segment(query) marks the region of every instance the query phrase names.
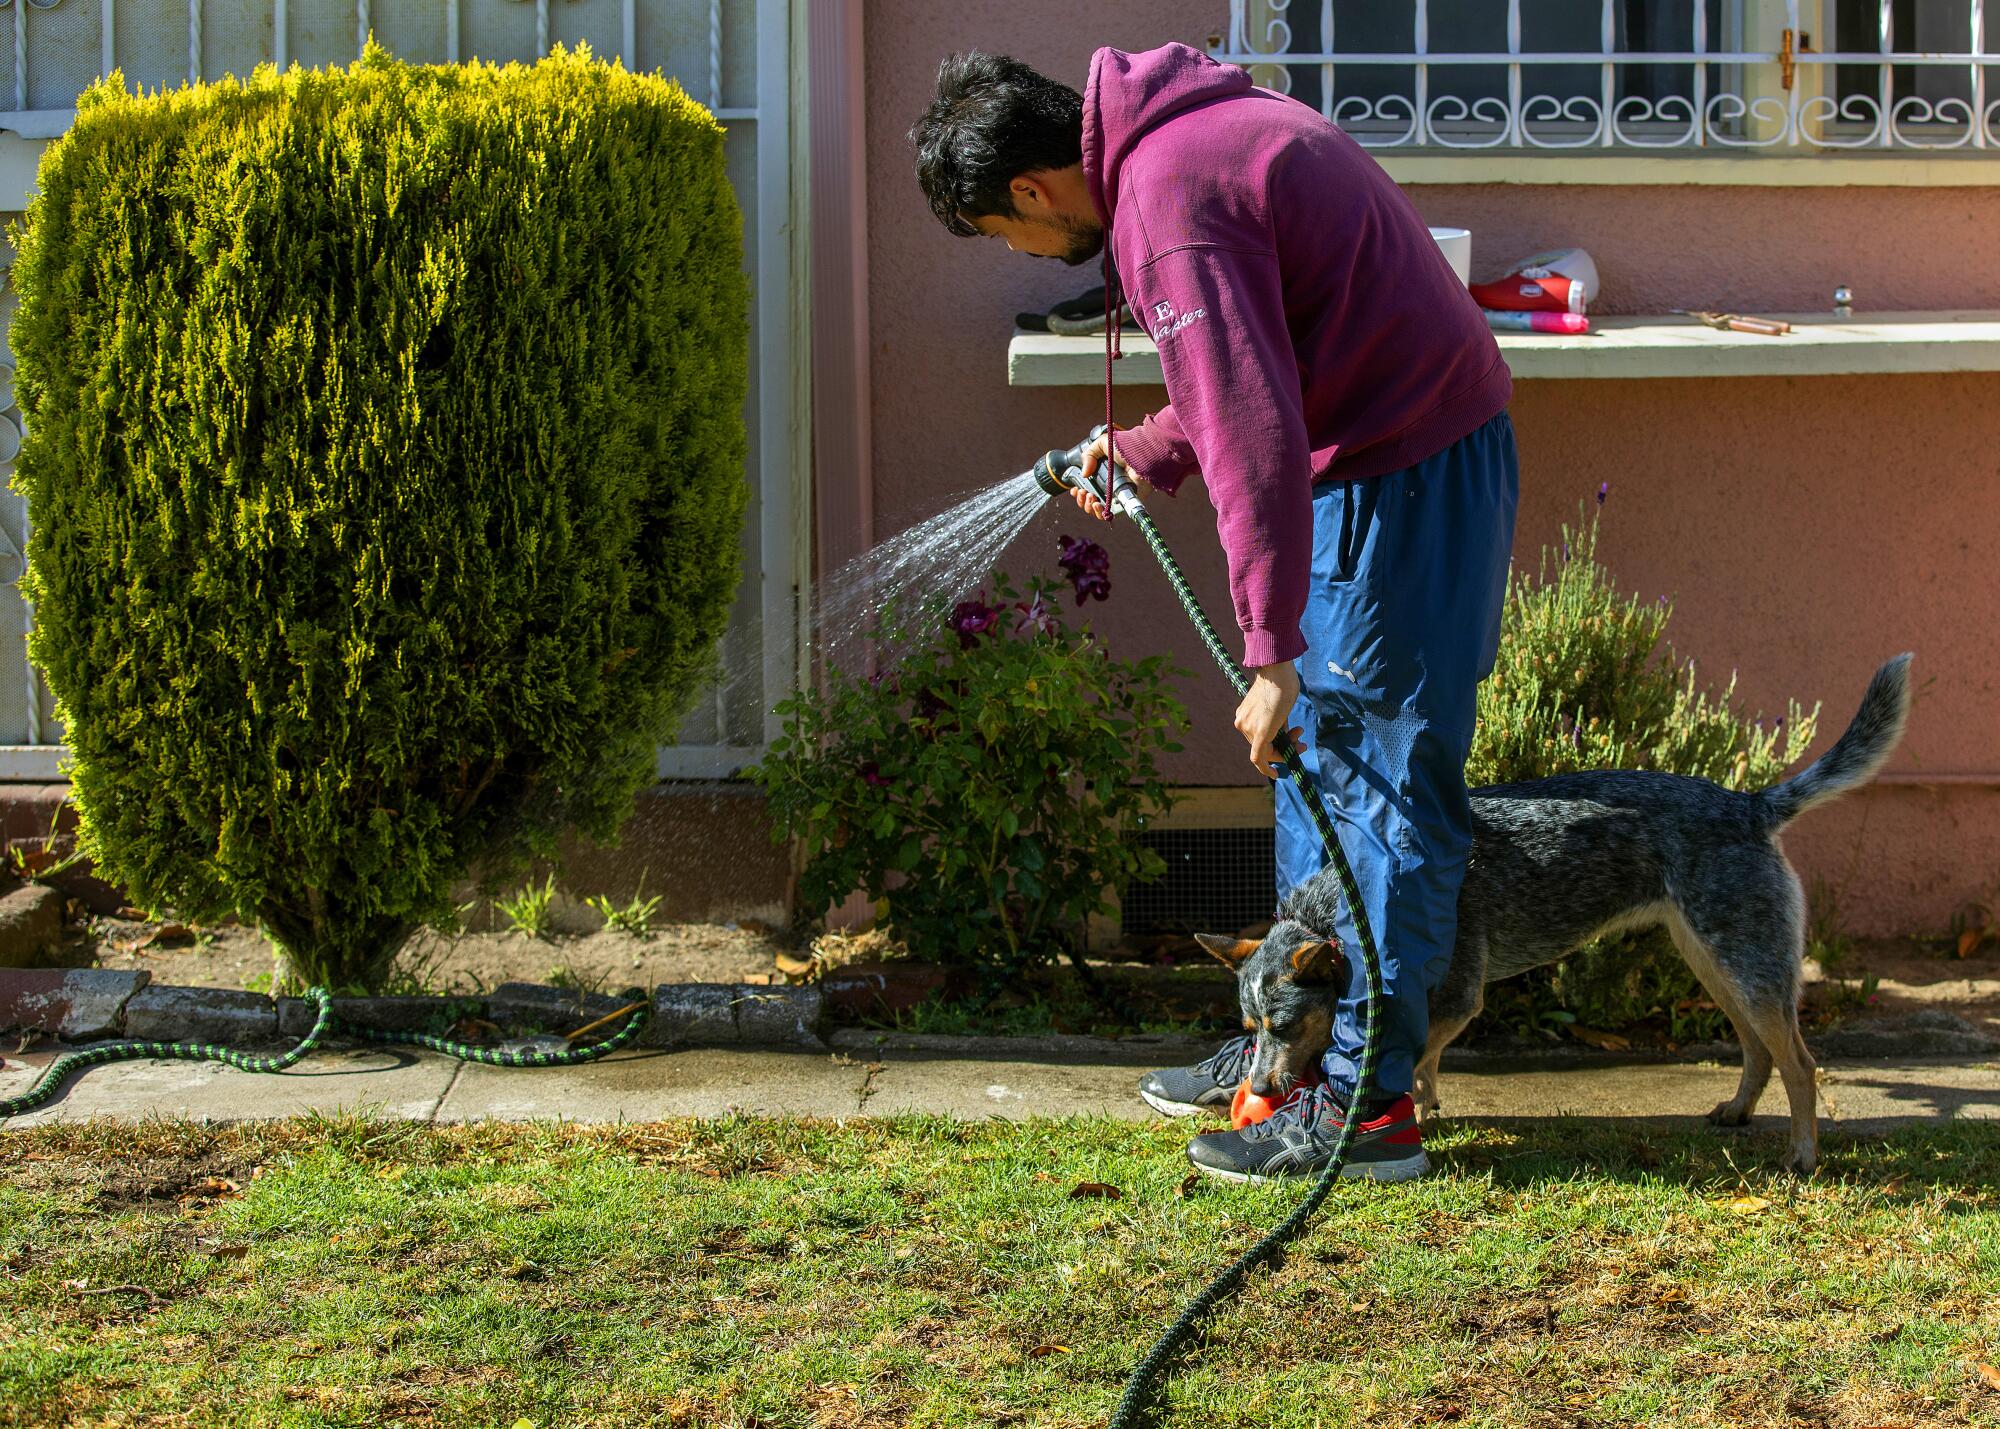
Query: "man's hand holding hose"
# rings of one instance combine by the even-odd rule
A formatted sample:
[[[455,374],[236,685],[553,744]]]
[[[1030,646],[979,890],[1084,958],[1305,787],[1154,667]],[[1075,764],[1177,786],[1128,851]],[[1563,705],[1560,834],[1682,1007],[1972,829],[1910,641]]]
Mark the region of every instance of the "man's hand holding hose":
[[[1268,779],[1278,778],[1284,771],[1283,760],[1276,750],[1274,742],[1280,730],[1288,732],[1296,749],[1305,749],[1303,727],[1288,727],[1288,719],[1299,698],[1299,683],[1296,668],[1291,662],[1281,662],[1252,670],[1252,684],[1235,713],[1234,725],[1249,745],[1251,762]],[[1122,455],[1111,454],[1108,432],[1097,437],[1085,450],[1082,471],[1085,480],[1091,478],[1108,454],[1113,455],[1117,467],[1137,484],[1144,486],[1143,478],[1132,472]],[[1070,492],[1079,509],[1101,520],[1106,512],[1102,501],[1081,485]]]
[[[1239,704],[1233,724],[1251,748],[1251,761],[1266,778],[1275,780],[1285,772],[1282,758],[1276,751],[1274,742],[1280,730],[1288,733],[1295,748],[1302,751],[1305,747],[1303,727],[1288,727],[1289,718],[1299,699],[1299,681],[1296,667],[1289,661],[1255,668],[1251,686]]]

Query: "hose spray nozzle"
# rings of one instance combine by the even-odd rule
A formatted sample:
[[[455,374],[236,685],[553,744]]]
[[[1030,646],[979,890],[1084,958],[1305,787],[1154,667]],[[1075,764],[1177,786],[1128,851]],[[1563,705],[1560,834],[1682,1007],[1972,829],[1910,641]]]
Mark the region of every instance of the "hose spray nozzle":
[[[1062,496],[1075,489],[1087,490],[1101,501],[1106,497],[1105,486],[1109,477],[1111,508],[1131,515],[1131,508],[1141,505],[1136,488],[1130,478],[1108,461],[1101,462],[1096,473],[1090,479],[1084,476],[1082,468],[1086,451],[1107,429],[1099,423],[1084,441],[1067,450],[1051,450],[1036,461],[1031,473],[1042,490],[1052,496]]]

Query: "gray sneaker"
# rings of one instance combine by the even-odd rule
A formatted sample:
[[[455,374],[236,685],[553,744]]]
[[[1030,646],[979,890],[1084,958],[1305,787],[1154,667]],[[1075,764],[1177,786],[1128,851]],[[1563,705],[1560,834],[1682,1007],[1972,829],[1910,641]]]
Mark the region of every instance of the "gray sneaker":
[[[1208,1112],[1226,1115],[1235,1092],[1248,1070],[1254,1049],[1253,1036],[1238,1035],[1225,1043],[1214,1054],[1193,1066],[1165,1069],[1148,1073],[1139,1081],[1140,1096],[1156,1110],[1171,1117],[1195,1116]]]
[[[1210,1132],[1194,1138],[1186,1154],[1198,1172],[1231,1181],[1258,1183],[1281,1178],[1317,1176],[1328,1163],[1348,1112],[1347,1098],[1332,1088],[1323,1084],[1297,1088],[1269,1119],[1235,1130]],[[1341,1177],[1398,1182],[1424,1177],[1430,1169],[1411,1099],[1406,1093],[1374,1099],[1361,1116],[1341,1170]]]

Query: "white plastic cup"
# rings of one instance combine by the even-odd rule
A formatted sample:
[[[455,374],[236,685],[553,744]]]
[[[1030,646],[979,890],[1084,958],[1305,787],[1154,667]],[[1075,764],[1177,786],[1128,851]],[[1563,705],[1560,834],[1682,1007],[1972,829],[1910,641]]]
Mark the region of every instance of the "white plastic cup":
[[[1469,286],[1471,247],[1471,231],[1462,228],[1440,227],[1429,227],[1430,233],[1449,261],[1461,285]]]

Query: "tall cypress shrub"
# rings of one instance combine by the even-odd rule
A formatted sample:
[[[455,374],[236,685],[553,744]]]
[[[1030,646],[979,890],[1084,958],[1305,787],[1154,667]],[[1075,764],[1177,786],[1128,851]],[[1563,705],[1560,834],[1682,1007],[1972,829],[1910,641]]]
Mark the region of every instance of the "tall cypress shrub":
[[[710,667],[740,570],[747,328],[740,227],[715,120],[674,85],[561,51],[534,65],[409,66],[372,46],[346,70],[289,70],[135,98],[115,73],[81,97],[73,128],[47,150],[16,247],[18,389],[27,433],[14,477],[32,512],[25,592],[37,610],[29,654],[45,671],[65,726],[82,849],[138,902],[206,922],[231,912],[260,921],[279,951],[280,982],[378,987],[411,930],[455,925],[449,890],[469,870],[510,877],[568,828],[609,841]]]

